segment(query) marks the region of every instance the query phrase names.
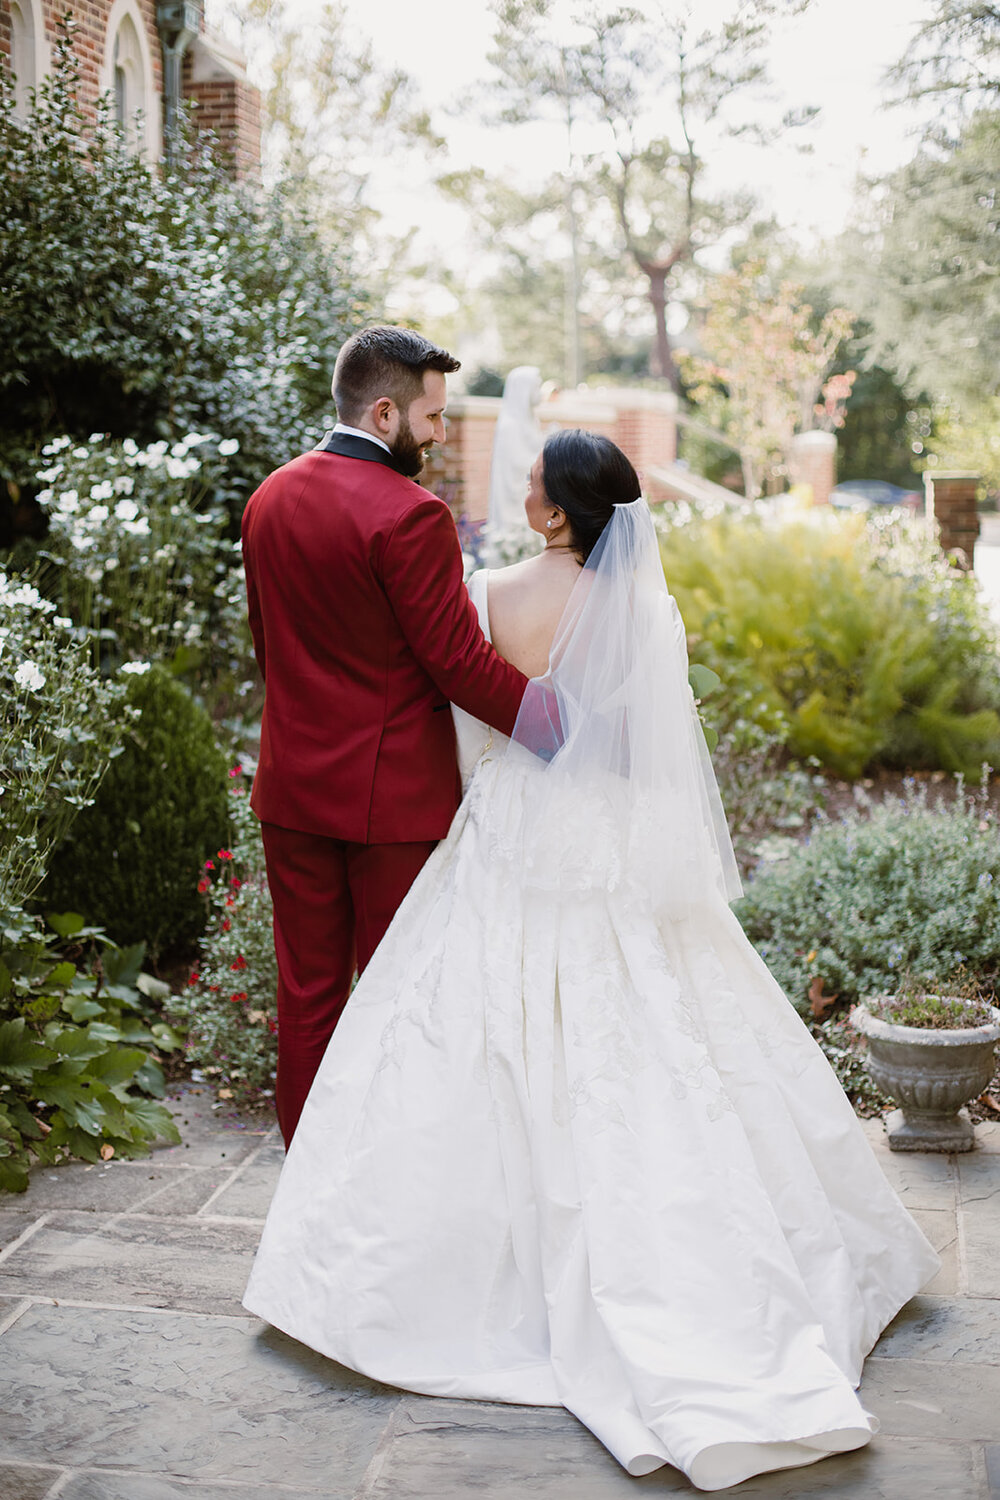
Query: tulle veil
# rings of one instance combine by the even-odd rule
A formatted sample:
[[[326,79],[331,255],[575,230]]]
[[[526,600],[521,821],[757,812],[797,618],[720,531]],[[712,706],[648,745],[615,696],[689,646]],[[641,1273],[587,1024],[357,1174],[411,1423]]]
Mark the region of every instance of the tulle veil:
[[[685,634],[680,612],[665,583],[653,520],[644,498],[615,507],[574,588],[556,633],[546,675],[530,680],[506,755],[522,765],[520,836],[511,843],[509,819],[502,853],[517,863],[524,886],[564,893],[625,890],[642,904],[680,916],[714,891],[731,901],[743,891],[722,804],[689,680]]]

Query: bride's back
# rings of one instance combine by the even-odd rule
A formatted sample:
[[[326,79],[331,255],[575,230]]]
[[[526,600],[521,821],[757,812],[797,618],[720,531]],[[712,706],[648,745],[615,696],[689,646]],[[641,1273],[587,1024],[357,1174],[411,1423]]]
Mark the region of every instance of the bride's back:
[[[538,677],[547,671],[553,638],[581,569],[580,562],[573,551],[560,548],[489,573],[488,606],[491,639],[498,653],[529,677]]]

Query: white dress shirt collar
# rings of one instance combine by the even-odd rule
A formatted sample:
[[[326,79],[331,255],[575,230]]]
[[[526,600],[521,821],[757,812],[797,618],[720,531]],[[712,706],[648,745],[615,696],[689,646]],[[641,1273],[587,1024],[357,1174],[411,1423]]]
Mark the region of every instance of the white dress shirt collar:
[[[332,430],[333,433],[353,436],[365,439],[379,446],[391,455],[391,449],[383,440],[365,431],[337,421]]]

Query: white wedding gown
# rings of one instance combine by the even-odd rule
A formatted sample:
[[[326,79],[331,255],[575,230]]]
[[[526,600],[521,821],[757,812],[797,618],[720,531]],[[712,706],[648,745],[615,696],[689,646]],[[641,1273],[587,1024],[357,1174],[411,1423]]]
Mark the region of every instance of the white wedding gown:
[[[837,1080],[718,891],[665,918],[635,899],[627,881],[603,889],[573,875],[603,851],[602,808],[583,800],[548,819],[538,859],[566,872],[567,891],[521,888],[504,850],[517,847],[541,761],[505,755],[503,739],[456,713],[465,761],[479,759],[452,828],[412,888],[346,1008],[310,1094],[276,1191],[244,1301],[248,1310],[334,1360],[385,1383],[430,1395],[568,1407],[633,1475],[672,1463],[703,1490],[720,1490],[759,1472],[805,1464],[866,1443],[877,1426],[855,1396],[864,1357],[888,1322],[937,1270],[937,1257],[887,1185]],[[487,574],[469,581],[486,631]]]

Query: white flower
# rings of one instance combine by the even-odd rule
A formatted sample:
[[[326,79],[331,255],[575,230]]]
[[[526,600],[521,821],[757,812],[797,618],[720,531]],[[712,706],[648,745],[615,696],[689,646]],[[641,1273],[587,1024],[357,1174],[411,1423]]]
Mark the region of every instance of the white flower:
[[[92,507],[89,516],[90,521],[99,524],[107,520],[109,516],[109,511],[106,505],[100,504]]]
[[[123,453],[130,457],[136,455],[139,451],[136,442],[131,438],[126,438],[122,444]]]
[[[96,501],[104,501],[112,498],[114,491],[114,486],[110,480],[104,480],[93,485],[90,490],[90,499]]]
[[[128,496],[133,493],[135,484],[134,478],[130,475],[118,475],[114,481],[114,489],[116,493]]]
[[[168,456],[165,461],[167,473],[171,479],[186,479],[200,468],[199,460],[187,458],[179,458],[172,456]]]
[[[150,670],[150,662],[127,662],[122,665],[120,669],[122,673],[130,675],[143,675]]]
[[[92,445],[102,443],[105,437],[105,434],[99,433],[92,433],[87,441]]]
[[[63,466],[60,464],[46,469],[37,471],[36,477],[45,483],[50,484],[57,480],[63,471]]]
[[[73,457],[79,459],[86,459],[90,457],[89,449],[85,447],[78,447],[73,450]]]
[[[79,498],[77,490],[71,489],[62,493],[59,497],[57,504],[60,511],[64,514],[71,514],[76,512],[79,508]]]
[[[42,505],[48,504],[53,499],[53,491],[50,489],[43,489],[38,492],[35,498],[38,503]]]
[[[138,514],[138,507],[136,503],[129,499],[123,499],[118,502],[115,507],[115,518],[121,521],[134,521]]]
[[[64,629],[72,628],[72,621],[69,617],[59,616],[53,616],[53,624]]]
[[[234,438],[227,438],[220,442],[218,448],[218,453],[222,456],[229,456],[239,451],[240,447],[239,441]]]
[[[123,530],[133,536],[139,537],[148,536],[150,533],[150,527],[148,519],[144,516],[132,521],[127,521],[123,523]]]
[[[15,681],[19,686],[28,688],[32,691],[38,691],[44,684],[46,680],[44,675],[32,661],[24,661],[19,665],[14,674]]]

